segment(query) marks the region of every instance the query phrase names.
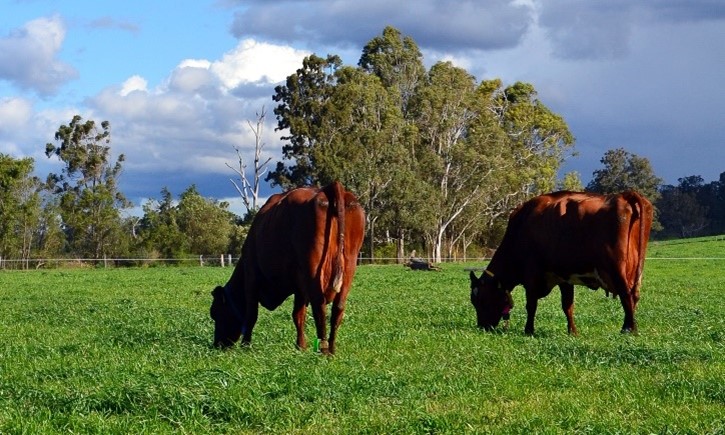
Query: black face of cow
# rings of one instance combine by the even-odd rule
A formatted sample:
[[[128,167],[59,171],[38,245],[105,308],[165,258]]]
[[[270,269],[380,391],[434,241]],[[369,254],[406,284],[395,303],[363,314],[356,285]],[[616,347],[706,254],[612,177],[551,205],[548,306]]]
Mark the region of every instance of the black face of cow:
[[[514,306],[509,292],[501,289],[495,279],[488,277],[485,273],[478,279],[472,271],[470,274],[471,286],[471,302],[476,311],[478,327],[487,331],[497,327],[502,317],[508,318],[508,312]]]
[[[217,286],[212,293],[213,300],[210,310],[210,315],[215,323],[213,343],[215,347],[226,348],[231,346],[238,341],[241,335],[242,324],[240,320],[230,305],[231,301],[227,298],[223,287]]]

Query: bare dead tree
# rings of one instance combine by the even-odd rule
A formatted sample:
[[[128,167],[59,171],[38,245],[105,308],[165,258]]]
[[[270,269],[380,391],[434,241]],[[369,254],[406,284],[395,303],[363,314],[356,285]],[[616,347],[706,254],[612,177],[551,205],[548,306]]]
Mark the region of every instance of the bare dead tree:
[[[260,112],[256,112],[256,124],[248,120],[247,123],[255,138],[255,145],[253,173],[251,183],[247,176],[247,167],[239,147],[234,147],[238,160],[238,167],[233,167],[227,163],[226,166],[236,172],[241,182],[241,187],[234,179],[230,178],[230,180],[242,198],[243,203],[248,213],[258,209],[257,202],[258,202],[260,181],[266,171],[266,167],[271,160],[271,156],[262,162],[262,152],[265,144],[262,140],[266,112],[263,106]]]

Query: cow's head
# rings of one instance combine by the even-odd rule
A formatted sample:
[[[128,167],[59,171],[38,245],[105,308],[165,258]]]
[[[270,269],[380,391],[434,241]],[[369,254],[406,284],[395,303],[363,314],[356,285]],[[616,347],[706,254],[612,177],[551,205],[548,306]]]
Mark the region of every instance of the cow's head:
[[[487,330],[491,330],[497,326],[502,318],[508,320],[509,316],[509,312],[513,306],[513,301],[511,297],[510,290],[505,290],[501,285],[496,278],[487,272],[484,272],[480,278],[476,277],[473,271],[470,272],[471,288],[471,302],[476,311],[478,327]]]
[[[242,319],[236,306],[232,305],[234,303],[231,299],[228,291],[225,290],[225,287],[217,286],[212,292],[213,301],[210,310],[210,315],[215,323],[213,343],[215,347],[226,348],[231,346],[238,341],[241,335],[242,327]]]

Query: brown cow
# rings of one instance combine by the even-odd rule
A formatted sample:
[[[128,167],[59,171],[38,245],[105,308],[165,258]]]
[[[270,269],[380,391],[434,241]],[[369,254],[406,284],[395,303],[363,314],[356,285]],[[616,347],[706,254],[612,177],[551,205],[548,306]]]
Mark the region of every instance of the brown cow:
[[[512,306],[510,291],[520,283],[525,287],[527,318],[525,334],[533,334],[538,299],[546,297],[557,284],[560,288],[562,308],[567,318],[569,334],[577,333],[573,317],[574,285],[585,285],[592,289],[602,287],[619,296],[625,314],[622,332],[636,332],[635,312],[638,300],[644,261],[653,215],[651,203],[637,192],[629,192],[606,196],[589,193],[557,192],[536,197],[519,206],[511,215],[503,239],[482,276],[478,278],[471,272],[471,301],[476,310],[478,327],[489,330],[497,326],[501,318]]]
[[[293,321],[296,327],[298,349],[307,348],[304,332],[307,305],[311,303],[321,353],[334,353],[336,333],[343,316],[346,300],[356,268],[357,257],[363,241],[365,218],[364,211],[353,194],[346,191],[338,181],[323,188],[297,188],[286,193],[272,195],[255,217],[243,246],[240,260],[226,285],[216,287],[212,293],[213,300],[209,313],[215,322],[214,345],[218,347],[230,347],[242,336],[242,344],[249,344],[258,315],[258,305],[273,311],[294,293]],[[329,340],[326,340],[326,305],[333,301]]]

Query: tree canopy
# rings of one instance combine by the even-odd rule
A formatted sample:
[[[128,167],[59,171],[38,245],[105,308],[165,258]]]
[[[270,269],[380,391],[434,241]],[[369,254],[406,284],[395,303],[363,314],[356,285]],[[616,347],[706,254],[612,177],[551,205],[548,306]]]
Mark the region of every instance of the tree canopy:
[[[324,184],[336,178],[359,195],[368,212],[369,248],[383,238],[397,240],[399,256],[406,237],[428,251],[439,262],[445,249],[450,255],[459,244],[482,237],[491,239],[492,222],[506,213],[517,200],[554,188],[558,168],[575,142],[564,120],[545,106],[538,98],[533,85],[520,82],[505,87],[500,80],[479,81],[464,69],[447,62],[438,62],[426,71],[420,51],[413,40],[392,27],[388,27],[364,46],[358,67],[344,66],[338,56],[332,55],[323,58],[313,54],[305,59],[302,66],[275,90],[277,129],[284,132],[283,160],[266,179],[283,187]]]
[[[61,125],[55,135],[55,139],[59,144],[47,143],[45,152],[47,157],[57,157],[64,165],[61,174],[51,173],[47,179],[47,188],[57,197],[65,235],[71,251],[79,253],[85,257],[100,258],[107,254],[112,254],[120,246],[121,220],[119,211],[129,207],[130,203],[118,188],[118,178],[121,172],[124,155],[119,155],[115,163],[111,162],[110,150],[111,134],[109,121],[103,121],[99,128],[93,120],[82,121],[80,116],[76,114],[68,125]]]
[[[635,190],[647,197],[650,201],[655,202],[659,199],[660,195],[658,190],[663,180],[655,175],[654,171],[648,159],[629,152],[622,148],[617,148],[606,152],[600,161],[605,167],[594,171],[594,177],[587,186],[587,190],[599,193],[615,193],[627,190]]]

